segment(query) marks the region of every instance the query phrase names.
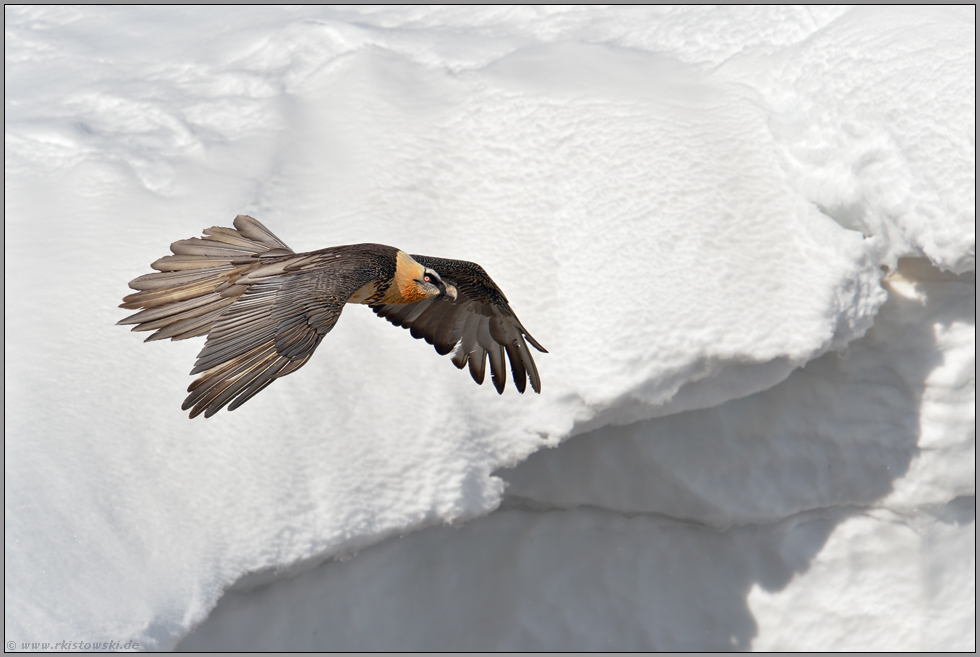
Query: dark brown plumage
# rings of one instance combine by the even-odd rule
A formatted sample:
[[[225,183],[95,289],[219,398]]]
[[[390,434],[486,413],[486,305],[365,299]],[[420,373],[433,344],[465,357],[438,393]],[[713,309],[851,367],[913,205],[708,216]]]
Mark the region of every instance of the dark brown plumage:
[[[204,237],[177,241],[170,246],[173,253],[151,264],[158,272],[136,278],[128,285],[139,291],[124,298],[121,308],[144,309],[117,323],[134,325],[133,331],[155,331],[146,341],[208,336],[191,374],[202,374],[190,386],[182,409],[209,417],[226,405],[232,411],[276,380],[301,368],[334,325],[346,303],[368,304],[378,315],[434,345],[440,355],[455,351],[451,361],[460,369],[467,365],[474,380],[482,385],[489,357],[492,381],[499,394],[504,391],[508,358],[517,390],[524,393],[528,379],[534,392],[540,392],[540,379],[527,343],[546,354],[546,350],[525,330],[500,289],[479,265],[469,262],[406,254],[393,247],[376,244],[345,245],[297,255],[255,218],[239,214],[233,228],[206,228]]]

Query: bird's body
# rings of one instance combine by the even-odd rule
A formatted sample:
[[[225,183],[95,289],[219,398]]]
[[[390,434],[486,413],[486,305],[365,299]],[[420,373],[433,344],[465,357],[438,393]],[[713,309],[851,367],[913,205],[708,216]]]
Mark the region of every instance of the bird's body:
[[[121,308],[144,309],[118,323],[135,325],[133,331],[155,331],[146,341],[208,336],[191,374],[202,374],[190,385],[183,409],[209,417],[228,404],[232,411],[277,379],[301,368],[338,319],[345,303],[365,304],[393,324],[410,329],[413,337],[426,339],[441,355],[454,351],[452,362],[460,369],[467,365],[476,383],[483,383],[488,356],[494,385],[502,393],[506,379],[505,359],[509,358],[516,387],[523,392],[529,379],[534,392],[540,392],[540,380],[527,343],[546,352],[523,328],[501,291],[480,266],[470,262],[409,255],[394,247],[377,244],[346,245],[296,254],[256,219],[239,214],[233,228],[206,228],[205,236],[172,243],[173,254],[151,264],[157,271],[129,282],[137,292],[124,298]]]

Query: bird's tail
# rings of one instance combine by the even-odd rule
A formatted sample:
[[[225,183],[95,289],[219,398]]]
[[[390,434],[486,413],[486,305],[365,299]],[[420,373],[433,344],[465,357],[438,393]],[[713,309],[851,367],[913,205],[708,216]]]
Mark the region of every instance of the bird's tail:
[[[207,334],[218,317],[239,297],[246,287],[234,283],[242,272],[267,257],[290,255],[294,252],[255,218],[240,214],[234,221],[234,228],[213,227],[204,230],[204,237],[177,241],[170,246],[174,255],[162,257],[150,265],[158,272],[138,277],[128,285],[139,292],[124,297],[121,308],[143,310],[117,322],[121,325],[135,324],[132,331],[155,331],[146,341],[166,339],[179,340]]]

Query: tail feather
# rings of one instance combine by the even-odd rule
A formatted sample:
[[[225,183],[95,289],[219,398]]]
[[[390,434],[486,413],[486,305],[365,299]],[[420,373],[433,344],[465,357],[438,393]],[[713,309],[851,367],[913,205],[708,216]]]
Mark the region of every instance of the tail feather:
[[[147,331],[160,329],[184,320],[200,317],[204,315],[224,308],[234,302],[235,299],[231,298],[227,299],[221,298],[215,301],[210,300],[211,295],[200,298],[206,302],[198,307],[186,310],[182,312],[173,311],[169,314],[152,321],[143,321],[133,329],[137,331]],[[177,306],[182,304],[174,304]]]
[[[259,221],[247,215],[238,215],[234,221],[235,228],[239,234],[248,239],[258,242],[267,246],[271,249],[283,249],[293,253],[291,249]]]
[[[216,259],[204,258],[199,256],[179,255],[172,255],[162,257],[150,264],[152,268],[161,272],[174,272],[179,271],[212,268],[215,266]],[[227,260],[223,261],[230,264],[234,261]]]
[[[117,322],[117,325],[140,324],[152,322],[162,318],[210,303],[209,297],[198,297],[183,302],[177,303],[167,306],[146,309]]]
[[[191,255],[206,256],[211,258],[229,260],[256,252],[255,250],[219,241],[210,237],[203,238],[190,238],[172,243],[170,248],[175,255]],[[262,251],[268,250],[262,247]]]
[[[205,315],[177,320],[167,325],[146,339],[145,342],[154,341],[169,338],[175,341],[206,334],[214,323],[224,311],[224,306],[220,306]]]
[[[150,290],[158,290],[177,287],[185,284],[194,283],[220,275],[224,272],[231,270],[233,266],[229,264],[215,267],[178,271],[169,271],[147,274],[132,280],[129,284],[131,288],[143,291]]]
[[[209,240],[221,242],[234,247],[239,247],[243,250],[252,253],[260,252],[269,249],[268,245],[261,242],[245,238],[237,230],[218,227],[213,227],[202,230]]]
[[[162,289],[144,291],[129,295],[123,299],[124,303],[119,306],[128,309],[143,308],[152,308],[187,300],[207,294],[212,294],[217,286],[226,279],[221,274],[209,276],[197,281]]]
[[[135,324],[132,331],[157,331],[147,341],[166,339],[179,340],[208,334],[214,323],[248,286],[234,285],[240,275],[257,264],[261,256],[272,251],[293,254],[292,250],[258,221],[245,215],[239,215],[234,222],[235,228],[213,227],[204,230],[204,237],[176,241],[171,246],[172,255],[159,258],[150,266],[158,271],[138,277],[128,284],[137,292],[124,297],[121,308],[142,310],[119,321],[123,325]]]

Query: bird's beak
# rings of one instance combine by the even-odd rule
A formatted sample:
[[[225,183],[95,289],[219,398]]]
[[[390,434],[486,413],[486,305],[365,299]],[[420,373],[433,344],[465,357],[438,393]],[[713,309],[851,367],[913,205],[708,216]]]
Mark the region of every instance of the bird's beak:
[[[457,298],[457,290],[454,286],[450,284],[446,284],[445,289],[445,295],[453,302],[455,302]]]

